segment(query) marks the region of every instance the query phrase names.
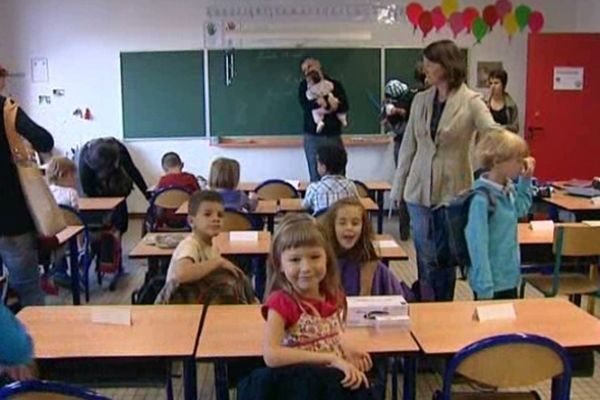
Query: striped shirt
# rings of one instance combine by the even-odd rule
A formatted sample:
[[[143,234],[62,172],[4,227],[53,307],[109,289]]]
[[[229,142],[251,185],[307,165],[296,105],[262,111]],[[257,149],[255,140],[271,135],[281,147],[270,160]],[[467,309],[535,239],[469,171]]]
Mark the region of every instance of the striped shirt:
[[[305,197],[302,204],[304,209],[311,209],[315,212],[328,207],[340,199],[351,197],[360,198],[356,187],[353,181],[341,175],[324,175],[319,182],[312,183],[308,186]]]

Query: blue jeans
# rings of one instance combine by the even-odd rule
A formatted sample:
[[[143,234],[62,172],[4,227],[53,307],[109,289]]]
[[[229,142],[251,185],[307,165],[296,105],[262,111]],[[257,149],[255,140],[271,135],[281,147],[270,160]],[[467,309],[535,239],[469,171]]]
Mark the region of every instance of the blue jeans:
[[[422,300],[453,301],[456,279],[456,267],[445,263],[449,258],[449,251],[445,226],[442,220],[442,214],[433,210],[429,207],[422,206],[417,204],[407,203],[417,258],[418,276]]]
[[[37,235],[34,231],[16,236],[0,236],[0,257],[6,266],[9,272],[9,287],[16,291],[23,307],[33,305],[45,305],[45,297],[40,285],[40,275],[38,265]]]
[[[343,143],[340,135],[330,136],[322,136],[315,134],[304,134],[304,148],[309,171],[310,181],[315,182],[321,180],[317,168],[317,150],[321,145],[330,144],[337,145],[343,148]]]

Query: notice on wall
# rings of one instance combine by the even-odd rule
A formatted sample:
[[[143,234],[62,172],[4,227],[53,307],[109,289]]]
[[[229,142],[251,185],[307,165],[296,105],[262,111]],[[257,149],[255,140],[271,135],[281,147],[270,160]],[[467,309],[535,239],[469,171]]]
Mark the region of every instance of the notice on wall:
[[[584,82],[584,67],[554,67],[553,85],[553,89],[562,91],[565,90],[570,90],[579,91],[583,90]]]

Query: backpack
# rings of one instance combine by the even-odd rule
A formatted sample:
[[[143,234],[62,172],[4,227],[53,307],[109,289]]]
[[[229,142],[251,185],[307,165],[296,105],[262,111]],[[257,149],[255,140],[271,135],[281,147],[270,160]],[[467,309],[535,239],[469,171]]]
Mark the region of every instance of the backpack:
[[[144,285],[137,290],[132,293],[132,304],[136,304],[147,305],[154,304],[157,297],[160,292],[165,285],[166,281],[166,275],[157,275],[148,280]]]
[[[469,267],[471,263],[465,236],[465,229],[468,222],[470,204],[475,195],[482,194],[487,198],[488,204],[488,218],[495,212],[496,204],[496,200],[492,195],[489,189],[481,187],[463,192],[449,202],[442,204],[434,208],[443,214],[444,228],[447,236],[450,259],[448,265],[457,266],[461,267],[461,271],[464,275],[464,269]]]

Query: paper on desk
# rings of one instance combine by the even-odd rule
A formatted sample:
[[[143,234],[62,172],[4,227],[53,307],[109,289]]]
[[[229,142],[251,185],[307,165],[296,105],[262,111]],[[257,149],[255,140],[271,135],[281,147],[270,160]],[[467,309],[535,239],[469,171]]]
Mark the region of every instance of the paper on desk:
[[[94,307],[92,311],[92,323],[105,324],[119,325],[132,326],[131,309],[127,307],[118,307],[113,308],[101,307]]]
[[[229,234],[229,239],[231,242],[240,241],[248,241],[257,242],[258,240],[258,231],[230,231]]]
[[[581,222],[584,224],[593,227],[600,227],[600,220],[585,220]]]
[[[297,190],[299,189],[300,180],[284,180],[292,186]]]
[[[516,314],[513,303],[505,303],[499,304],[484,305],[476,307],[475,315],[478,321],[482,322],[496,320],[512,320],[516,319]]]
[[[595,197],[591,198],[591,203],[594,205],[600,205],[600,197]]]
[[[543,220],[539,221],[530,221],[530,228],[535,231],[552,230],[554,229],[554,222],[551,220]]]
[[[398,243],[396,241],[392,240],[378,240],[380,241],[375,241],[375,246],[381,248],[394,248],[399,247]]]

